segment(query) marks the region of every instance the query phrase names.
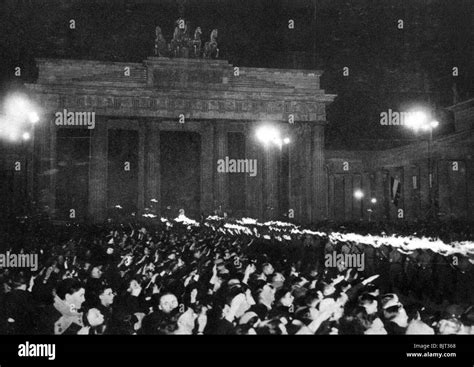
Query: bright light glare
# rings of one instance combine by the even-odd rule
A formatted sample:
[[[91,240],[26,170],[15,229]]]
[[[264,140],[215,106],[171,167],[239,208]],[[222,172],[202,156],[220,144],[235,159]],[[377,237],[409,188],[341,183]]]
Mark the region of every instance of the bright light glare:
[[[290,139],[287,137],[288,138],[284,138],[283,141],[284,144],[289,144],[290,143]]]
[[[417,130],[421,128],[425,125],[427,120],[427,114],[421,111],[418,111],[410,113],[406,121],[406,125],[410,128],[416,130]]]
[[[272,127],[268,126],[262,126],[257,130],[256,135],[259,140],[265,144],[267,144],[270,142],[274,142],[278,144],[281,140],[280,138],[280,134],[278,130]]]
[[[436,128],[439,126],[439,122],[436,120],[429,121],[429,115],[422,111],[414,111],[416,112],[411,112],[406,120],[406,126],[415,131],[421,130],[428,131]]]
[[[34,124],[38,122],[39,121],[39,117],[37,113],[33,111],[34,112],[30,112],[28,116],[30,122]]]
[[[371,201],[371,203],[375,204],[377,201],[377,199],[376,198],[372,198]]]
[[[14,93],[7,97],[3,105],[3,109],[0,113],[1,114],[0,121],[0,137],[5,138],[11,141],[26,140],[31,139],[31,134],[24,131],[30,129],[25,126],[27,124],[37,124],[40,120],[39,113],[35,105],[28,97],[29,96],[19,93]]]
[[[362,199],[364,197],[364,193],[360,190],[356,190],[354,193],[354,197],[357,199]]]
[[[8,98],[5,105],[5,111],[7,115],[18,118],[24,117],[25,113],[28,108],[28,104],[26,100],[22,97],[18,95],[15,95]]]

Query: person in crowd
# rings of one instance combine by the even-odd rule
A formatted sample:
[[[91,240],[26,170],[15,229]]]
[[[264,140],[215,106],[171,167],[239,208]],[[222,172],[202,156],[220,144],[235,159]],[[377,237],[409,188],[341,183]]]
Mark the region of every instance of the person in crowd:
[[[152,307],[152,312],[148,313],[143,319],[142,326],[140,333],[148,335],[158,334],[163,324],[174,318],[175,312],[179,305],[177,297],[173,293],[167,292],[162,293],[162,294],[152,297],[153,299],[157,300],[157,304]],[[176,322],[178,321],[176,318]]]
[[[406,329],[408,325],[408,316],[403,306],[400,302],[396,294],[386,294],[381,297],[381,303],[383,315],[385,322],[385,328],[388,334],[401,335],[405,334]]]
[[[83,321],[83,314],[81,310],[82,305],[85,300],[85,290],[82,283],[75,279],[70,278],[61,281],[55,289],[54,302],[48,309],[43,312],[38,320],[38,334],[69,335],[77,334],[84,326]]]
[[[272,309],[275,298],[275,291],[272,285],[269,284],[262,280],[259,280],[258,284],[255,287],[254,299],[256,300],[256,304],[251,307],[250,310],[256,313],[262,320],[266,319]]]
[[[95,308],[91,308],[86,312],[84,312],[83,319],[83,327],[78,331],[77,335],[102,335],[105,329],[104,326],[104,320],[105,322],[104,316],[99,309]]]
[[[5,295],[3,315],[7,322],[6,325],[7,327],[6,334],[19,335],[27,335],[36,329],[36,315],[33,297],[28,290],[30,277],[25,272],[21,271],[11,276],[11,291]]]
[[[116,294],[114,291],[107,283],[103,282],[97,290],[97,297],[94,301],[90,303],[103,315],[104,319],[103,325],[103,329],[102,333],[108,334],[111,333],[117,322],[115,318],[114,305],[114,301]]]
[[[199,226],[167,222],[143,223],[136,218],[128,224],[107,221],[103,226],[50,228],[46,224],[35,241],[23,241],[18,250],[41,253],[38,271],[32,274],[0,269],[0,334],[165,334],[194,335],[209,334],[228,335],[275,334],[279,335],[314,334],[473,334],[472,304],[474,291],[470,285],[474,267],[470,257],[444,250],[415,248],[408,238],[400,246],[387,243],[379,238],[371,244],[329,236],[333,232],[416,236],[438,236],[465,240],[473,237],[462,225],[449,224],[449,231],[426,223],[416,230],[408,225],[348,223],[341,226],[329,223],[313,228],[314,232],[292,233],[299,230],[288,224],[247,224],[248,231],[239,232],[236,228],[245,227],[231,219],[203,220]],[[365,270],[356,269],[345,260],[332,267],[325,267],[323,255],[365,255]],[[22,236],[21,231],[15,231],[15,236]],[[234,227],[225,226],[230,222]]]
[[[294,307],[293,303],[294,301],[294,296],[293,296],[290,288],[283,287],[275,292],[275,304],[270,312],[269,317],[284,317],[289,320],[293,319]]]

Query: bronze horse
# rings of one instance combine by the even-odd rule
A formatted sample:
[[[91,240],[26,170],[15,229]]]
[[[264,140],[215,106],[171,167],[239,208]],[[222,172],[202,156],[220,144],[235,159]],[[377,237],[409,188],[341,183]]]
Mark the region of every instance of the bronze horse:
[[[204,58],[218,58],[219,54],[219,50],[217,46],[217,41],[218,33],[217,29],[214,29],[211,33],[210,37],[210,41],[205,44],[204,48],[204,52],[203,54]]]
[[[159,26],[157,26],[155,30],[156,38],[155,37],[154,55],[160,57],[164,57],[168,56],[168,46],[165,39]]]
[[[219,50],[217,46],[217,41],[218,33],[217,29],[213,29],[210,35],[210,40],[206,42],[203,49],[201,39],[202,31],[200,27],[196,28],[192,40],[189,35],[188,30],[188,26],[183,19],[178,19],[175,23],[176,25],[171,42],[167,45],[166,41],[159,26],[156,27],[156,34],[154,52],[154,56],[165,57],[182,57],[186,58],[190,57],[197,58],[201,57],[208,58],[218,58],[219,54]]]
[[[194,37],[192,41],[191,40],[191,45],[193,49],[194,52],[193,53],[194,57],[198,58],[201,54],[202,43],[201,38],[202,32],[200,27],[197,27],[194,33]]]

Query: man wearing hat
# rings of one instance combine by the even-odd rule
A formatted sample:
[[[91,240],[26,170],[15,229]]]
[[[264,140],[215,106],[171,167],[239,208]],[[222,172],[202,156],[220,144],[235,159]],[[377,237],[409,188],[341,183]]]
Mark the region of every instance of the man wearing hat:
[[[389,334],[400,335],[404,335],[408,324],[408,317],[406,312],[403,306],[400,302],[396,294],[389,294],[382,296],[381,305],[385,322],[385,328]]]

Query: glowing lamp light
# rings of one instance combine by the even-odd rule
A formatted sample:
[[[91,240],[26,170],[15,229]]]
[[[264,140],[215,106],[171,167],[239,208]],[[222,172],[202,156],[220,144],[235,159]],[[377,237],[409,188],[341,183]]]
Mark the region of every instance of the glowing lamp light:
[[[372,198],[371,201],[372,205],[373,204],[377,203],[377,199],[376,198]]]
[[[30,139],[31,137],[31,136],[28,132],[24,132],[22,135],[22,139],[26,141]]]
[[[24,116],[25,113],[28,108],[28,104],[25,98],[22,97],[18,95],[15,95],[11,97],[6,101],[5,110],[7,115],[11,116],[20,117]]]
[[[39,117],[37,113],[35,112],[31,112],[28,114],[28,118],[30,122],[30,123],[34,124],[38,122],[39,121]]]
[[[354,193],[354,197],[357,199],[362,199],[364,197],[364,193],[360,190],[356,190]]]
[[[285,143],[285,145],[290,143],[290,138],[286,137],[282,139],[280,135],[280,131],[276,128],[271,126],[262,126],[256,131],[256,135],[257,139],[266,145],[270,143],[272,143],[280,147],[281,148]]]
[[[4,110],[6,115],[12,120],[17,120],[17,122],[24,122],[37,123],[40,119],[35,107],[34,103],[31,102],[26,95],[20,94],[11,94],[6,100],[4,106]]]
[[[415,131],[419,131],[420,130],[425,131],[429,131],[434,129],[439,126],[439,122],[436,120],[431,120],[428,114],[422,111],[416,111],[410,113],[406,121],[406,126],[411,129]]]
[[[427,114],[421,111],[416,111],[418,112],[411,112],[409,116],[406,121],[406,125],[412,129],[417,130],[418,130],[424,126],[425,126],[427,119]]]
[[[257,130],[256,135],[259,140],[265,144],[267,144],[270,142],[276,142],[280,141],[280,134],[278,130],[272,127],[268,126],[262,126]]]

